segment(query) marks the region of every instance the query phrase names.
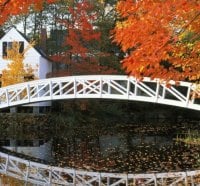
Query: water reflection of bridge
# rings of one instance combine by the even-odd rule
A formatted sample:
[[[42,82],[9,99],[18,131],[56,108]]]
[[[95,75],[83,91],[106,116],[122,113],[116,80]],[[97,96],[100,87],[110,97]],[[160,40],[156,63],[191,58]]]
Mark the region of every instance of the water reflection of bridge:
[[[128,186],[129,185],[176,185],[179,183],[182,185],[195,185],[198,181],[200,174],[200,170],[183,172],[160,173],[138,174],[114,173],[91,172],[66,168],[61,168],[43,164],[38,163],[12,156],[4,153],[0,153],[0,173],[28,182],[39,185],[64,185],[68,186],[73,185],[81,186],[86,185],[91,186],[96,185],[103,186],[107,185],[111,186],[122,185]]]
[[[106,185],[116,185],[120,186],[131,185],[171,185],[176,185],[179,183],[180,185],[189,184],[194,185],[199,183],[200,171],[175,172],[167,173],[155,173],[157,172],[146,174],[133,174],[107,173],[102,171],[100,172],[83,171],[79,169],[70,168],[66,168],[57,167],[46,164],[39,163],[27,157],[19,156],[17,158],[17,154],[12,154],[8,153],[0,153],[0,173],[20,179],[24,181],[39,185],[81,185],[79,186],[86,185],[94,186],[99,185],[99,186]],[[107,152],[106,148],[116,148],[124,147],[120,151],[125,151],[127,147],[122,145],[124,140],[122,140],[122,135],[110,135],[106,134],[108,135],[99,136],[100,146],[101,151]],[[157,144],[164,145],[160,143],[162,139],[158,136],[145,135],[145,137],[142,137],[142,143],[146,143],[147,146],[149,142],[150,143],[154,143],[157,138]],[[139,141],[135,140],[134,136],[132,136],[133,145],[137,145],[141,143],[141,139],[139,137]],[[85,141],[78,138],[76,143]],[[108,146],[105,145],[106,141],[110,141],[109,142]],[[80,148],[76,150],[82,150]],[[68,142],[66,140],[64,143]],[[70,156],[70,151],[68,155]]]

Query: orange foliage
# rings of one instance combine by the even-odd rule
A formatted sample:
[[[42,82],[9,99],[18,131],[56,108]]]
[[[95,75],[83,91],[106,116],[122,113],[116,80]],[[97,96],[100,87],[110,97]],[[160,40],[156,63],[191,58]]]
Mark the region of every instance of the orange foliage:
[[[60,54],[56,54],[50,58],[55,62],[59,62],[64,63],[69,67],[67,69],[54,72],[49,74],[48,77],[55,76],[77,75],[96,74],[111,74],[117,71],[113,69],[105,66],[100,66],[98,59],[101,56],[105,56],[105,54],[98,52],[92,47],[93,43],[97,44],[100,40],[101,33],[95,28],[94,24],[98,17],[95,11],[91,2],[87,0],[85,0],[78,2],[74,3],[73,6],[69,6],[69,12],[70,14],[69,19],[59,21],[66,27],[68,33],[64,40],[63,47],[67,47],[68,49]]]
[[[36,10],[41,10],[44,2],[48,3],[52,3],[56,1],[54,0],[0,0],[0,25],[4,23],[10,16],[17,15],[19,14],[28,12],[28,10],[30,6],[34,6]]]
[[[142,0],[137,1],[129,0],[120,0],[117,5],[116,8],[119,14],[120,19],[116,24],[115,29],[112,31],[113,41],[120,45],[122,50],[127,54],[121,64],[128,74],[133,75],[139,78],[146,76],[153,78],[159,78],[167,80],[171,79],[178,80],[200,80],[200,9],[200,0]],[[193,35],[189,39],[185,36],[189,34]]]
[[[93,11],[93,7],[91,3],[88,2],[90,1],[84,0],[74,4],[73,7],[69,7],[70,19],[60,22],[67,28],[68,34],[64,43],[65,46],[70,46],[70,48],[67,53],[70,53],[74,55],[78,55],[82,57],[86,57],[86,54],[91,51],[89,51],[88,46],[92,41],[98,41],[100,38],[100,32],[99,32],[94,28],[93,23],[97,18],[97,14]]]

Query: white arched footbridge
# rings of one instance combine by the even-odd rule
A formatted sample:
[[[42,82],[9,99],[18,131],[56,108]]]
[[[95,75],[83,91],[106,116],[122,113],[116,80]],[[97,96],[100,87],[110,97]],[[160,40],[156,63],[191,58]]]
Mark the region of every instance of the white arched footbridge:
[[[179,82],[178,85],[172,81],[170,82],[171,86],[166,86],[166,83],[158,80],[150,80],[149,78],[145,78],[141,81],[139,81],[133,77],[117,75],[90,75],[86,76],[73,76],[54,78],[32,81],[28,82],[0,88],[0,108],[4,108],[38,102],[52,100],[68,99],[81,98],[92,98],[115,99],[131,100],[138,101],[151,102],[182,107],[196,110],[200,110],[200,101],[198,97],[200,97],[200,91],[196,89],[194,84],[187,82]]]
[[[151,80],[148,78],[144,78],[143,81],[138,81],[132,77],[124,76],[102,75],[100,76],[73,76],[40,80],[23,83],[1,88],[0,89],[0,108],[4,108],[38,102],[52,100],[83,98],[119,99],[151,102],[176,106],[197,110],[200,110],[200,104],[199,100],[200,92],[197,90],[195,85],[187,82],[180,82],[177,86],[172,80],[170,88],[164,82],[162,83],[158,80]],[[177,172],[155,173],[139,174],[113,173],[93,172],[68,168],[62,168],[34,162],[0,152],[0,174],[6,175],[37,185],[46,185],[87,186],[123,186],[142,185],[146,186],[153,185],[168,185],[172,186],[179,185],[200,185],[200,170]]]

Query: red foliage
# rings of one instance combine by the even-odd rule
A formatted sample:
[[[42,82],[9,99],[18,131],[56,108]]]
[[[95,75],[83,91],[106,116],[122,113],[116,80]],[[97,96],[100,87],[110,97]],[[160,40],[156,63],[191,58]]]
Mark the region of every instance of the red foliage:
[[[4,23],[10,16],[16,15],[28,12],[29,7],[32,5],[38,10],[42,9],[43,5],[44,2],[48,3],[52,3],[56,1],[57,0],[44,0],[46,1],[40,0],[0,0],[0,25]]]
[[[117,23],[115,28],[112,33],[113,35],[113,41],[120,45],[123,51],[127,53],[127,55],[122,62],[123,67],[129,75],[133,75],[139,78],[146,76],[154,78],[181,80],[189,79],[194,80],[200,79],[200,64],[199,62],[200,42],[198,38],[200,29],[200,0],[144,0],[146,1],[139,0],[137,3],[132,0],[120,0],[118,3],[116,8],[119,14],[121,20]],[[193,35],[193,38],[186,39],[189,33]]]
[[[98,58],[104,54],[98,52],[92,47],[93,43],[97,43],[101,41],[100,40],[101,33],[95,28],[94,24],[97,18],[97,14],[94,9],[92,2],[85,0],[78,2],[73,4],[73,7],[69,7],[70,18],[65,20],[61,20],[60,23],[66,27],[68,33],[63,44],[63,47],[68,47],[67,51],[55,55],[51,57],[53,61],[67,64],[68,69],[59,71],[49,74],[49,76],[77,75],[94,74],[106,74],[115,73],[116,71],[108,67],[99,65]]]
[[[64,46],[70,46],[70,48],[68,52],[74,55],[78,55],[82,57],[86,57],[86,54],[90,52],[88,48],[88,44],[89,46],[91,41],[98,41],[100,38],[100,32],[97,31],[93,25],[93,23],[96,19],[97,18],[96,14],[93,10],[92,4],[88,2],[90,1],[84,0],[80,2],[77,2],[74,6],[69,8],[69,11],[71,15],[69,19],[64,22],[60,22],[66,27],[68,31],[68,35],[64,43]]]

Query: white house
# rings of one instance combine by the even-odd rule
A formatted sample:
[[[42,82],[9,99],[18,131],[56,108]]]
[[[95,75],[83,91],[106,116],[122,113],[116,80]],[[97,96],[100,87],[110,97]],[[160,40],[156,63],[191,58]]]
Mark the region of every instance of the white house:
[[[12,151],[26,155],[43,160],[44,160],[48,161],[53,160],[52,151],[52,140],[37,139],[27,140],[5,139],[6,143],[7,144],[3,144],[2,142],[2,147],[8,150]]]
[[[25,66],[29,64],[34,71],[34,77],[38,79],[42,79],[46,78],[46,74],[52,71],[52,64],[50,60],[40,51],[33,47],[32,47],[25,53],[24,64]],[[12,45],[13,42],[19,42],[20,46],[19,52],[23,52],[24,49],[28,46],[29,46],[29,42],[27,40],[17,29],[13,27],[1,38],[0,39],[0,75],[2,72],[2,70],[7,68],[7,66],[10,61],[6,59],[5,60],[7,53],[7,49],[9,49]],[[36,107],[41,106],[49,106],[49,103],[45,102],[46,103],[39,103],[31,105],[32,106]],[[37,110],[39,108],[35,109]]]

